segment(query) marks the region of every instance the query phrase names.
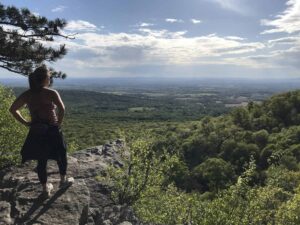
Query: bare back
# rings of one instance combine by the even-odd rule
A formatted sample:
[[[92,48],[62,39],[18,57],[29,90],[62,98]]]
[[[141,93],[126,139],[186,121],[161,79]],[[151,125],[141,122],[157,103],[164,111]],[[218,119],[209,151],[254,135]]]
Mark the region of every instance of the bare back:
[[[34,92],[30,90],[27,91],[26,96],[27,101],[26,102],[30,112],[31,118],[32,123],[38,122],[45,122],[53,125],[57,125],[58,121],[58,120],[56,112],[56,108],[57,108],[53,101],[53,90],[47,88],[43,88],[40,92]]]

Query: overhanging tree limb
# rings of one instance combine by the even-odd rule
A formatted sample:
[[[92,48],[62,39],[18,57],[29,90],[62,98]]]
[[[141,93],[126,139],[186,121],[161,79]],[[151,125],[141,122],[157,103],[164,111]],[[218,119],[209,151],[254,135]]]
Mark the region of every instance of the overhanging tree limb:
[[[63,44],[56,48],[47,46],[43,42],[49,43],[54,42],[56,37],[65,38],[74,38],[74,36],[62,34],[61,30],[66,26],[66,21],[62,19],[47,20],[47,18],[35,15],[25,8],[19,9],[15,7],[11,6],[6,7],[0,3],[0,67],[12,72],[27,76],[38,66],[45,62],[54,62],[58,59],[61,59],[67,52],[65,46]],[[66,76],[63,72],[58,72],[51,68],[52,76],[64,78]]]

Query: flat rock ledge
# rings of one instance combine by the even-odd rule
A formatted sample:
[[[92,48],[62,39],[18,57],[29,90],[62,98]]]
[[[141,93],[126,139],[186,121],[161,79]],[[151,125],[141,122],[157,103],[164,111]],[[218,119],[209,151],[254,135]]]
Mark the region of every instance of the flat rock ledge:
[[[19,167],[12,167],[6,168],[0,171],[0,225],[9,225],[14,224],[19,225],[62,225],[66,224],[75,225],[95,225],[143,225],[134,214],[131,207],[124,205],[116,205],[110,198],[110,194],[112,190],[110,185],[97,179],[97,176],[105,175],[105,171],[109,165],[123,166],[121,154],[128,154],[124,140],[118,139],[106,144],[78,151],[68,156],[68,168],[67,176],[74,176],[75,182],[70,186],[59,189],[59,175],[58,168],[55,161],[49,159],[47,168],[48,176],[48,182],[52,182],[54,189],[49,199],[45,199],[40,194],[42,189],[34,170],[36,165],[35,161],[29,162]]]

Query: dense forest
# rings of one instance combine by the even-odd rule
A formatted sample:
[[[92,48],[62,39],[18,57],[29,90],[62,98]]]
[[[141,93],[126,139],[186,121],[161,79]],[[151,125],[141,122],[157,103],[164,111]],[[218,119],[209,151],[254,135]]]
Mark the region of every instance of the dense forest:
[[[138,144],[133,144],[133,151],[136,155],[136,162],[128,161],[128,167],[131,172],[125,171],[123,175],[133,181],[128,189],[128,180],[119,186],[123,188],[120,196],[124,199],[133,201],[137,211],[146,221],[153,221],[165,224],[300,224],[299,216],[299,191],[300,175],[299,171],[300,149],[300,90],[275,95],[260,104],[250,102],[247,107],[239,107],[224,115],[217,117],[208,116],[189,125],[184,124],[164,127],[156,134],[151,134],[150,141],[143,141],[139,140]],[[139,149],[140,142],[144,143],[144,149],[149,149],[144,152]],[[149,180],[148,184],[144,186],[145,180]]]
[[[127,123],[130,128],[128,132],[119,133],[120,137],[125,139],[130,149],[130,156],[125,162],[125,166],[119,169],[112,168],[106,173],[101,173],[95,178],[100,182],[113,182],[115,187],[112,198],[119,202],[132,205],[139,216],[144,221],[162,224],[284,224],[300,224],[299,216],[300,210],[300,174],[299,170],[300,152],[300,91],[293,91],[274,95],[270,98],[260,103],[250,102],[247,106],[234,108],[227,113],[217,116],[207,115],[197,120],[169,122],[164,123],[152,122],[152,126],[142,129],[141,124]],[[8,114],[7,108],[15,97],[11,90],[1,87],[1,117],[0,121],[1,135],[1,149],[0,156],[2,166],[18,162],[18,151],[27,129],[19,126]],[[81,127],[77,126],[72,132],[80,132]],[[3,149],[11,149],[10,155]],[[75,145],[72,150],[77,150]],[[122,97],[117,100],[122,101]],[[11,124],[8,128],[7,123]]]

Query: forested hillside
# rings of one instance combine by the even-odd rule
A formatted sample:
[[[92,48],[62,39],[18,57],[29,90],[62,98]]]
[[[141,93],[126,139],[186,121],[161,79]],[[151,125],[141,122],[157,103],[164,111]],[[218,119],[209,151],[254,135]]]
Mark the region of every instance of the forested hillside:
[[[272,165],[278,165],[284,169],[297,172],[299,168],[300,152],[300,90],[286,93],[274,95],[269,100],[265,101],[261,104],[251,103],[246,107],[240,107],[233,110],[228,114],[217,117],[206,117],[198,122],[188,126],[175,126],[167,128],[161,133],[160,140],[156,143],[155,150],[166,148],[170,152],[175,152],[179,154],[181,163],[172,175],[171,178],[178,186],[188,191],[195,190],[202,192],[209,191],[215,191],[227,187],[235,182],[237,177],[243,173],[252,156],[258,169],[253,184],[264,184],[267,178],[266,171]]]
[[[251,103],[246,107],[240,107],[233,110],[228,114],[217,117],[208,116],[189,125],[185,124],[163,127],[150,135],[151,138],[143,139],[134,144],[132,150],[133,156],[129,161],[121,176],[113,176],[122,191],[118,192],[119,200],[132,202],[141,218],[147,221],[152,221],[164,224],[280,224],[300,224],[299,216],[300,210],[299,193],[300,175],[299,169],[300,151],[300,128],[299,124],[300,108],[300,91],[294,91],[275,95],[261,104]]]

